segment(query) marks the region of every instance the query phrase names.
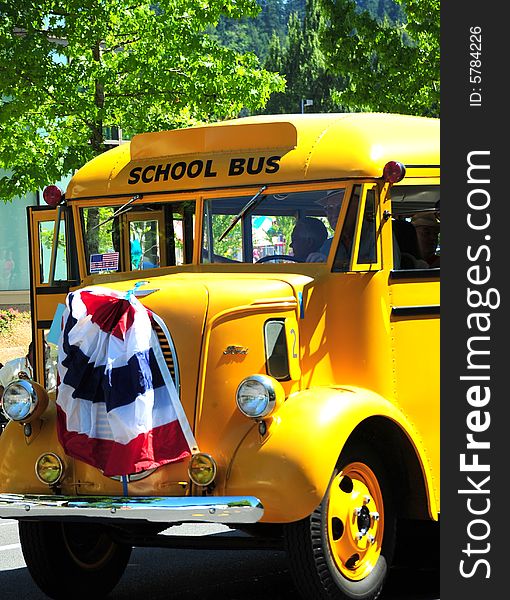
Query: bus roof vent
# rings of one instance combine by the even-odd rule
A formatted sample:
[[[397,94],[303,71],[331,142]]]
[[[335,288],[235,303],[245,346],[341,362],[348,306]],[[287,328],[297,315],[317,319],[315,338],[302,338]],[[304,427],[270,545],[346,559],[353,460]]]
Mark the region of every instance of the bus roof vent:
[[[283,148],[290,150],[297,146],[297,129],[291,122],[271,122],[236,124],[226,124],[220,123],[207,126],[161,132],[145,133],[134,136],[131,142],[131,160],[144,159],[167,156],[181,156],[189,154],[228,152]]]

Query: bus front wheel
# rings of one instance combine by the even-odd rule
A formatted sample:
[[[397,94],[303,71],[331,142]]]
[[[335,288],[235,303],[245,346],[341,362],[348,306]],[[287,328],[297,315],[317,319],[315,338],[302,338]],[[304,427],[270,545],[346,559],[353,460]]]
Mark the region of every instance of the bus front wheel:
[[[56,600],[74,598],[93,598],[106,596],[115,586],[123,575],[131,554],[131,547],[113,541],[106,527],[95,524],[25,521],[19,521],[19,535],[23,554],[29,571],[35,582],[44,593]]]
[[[296,586],[304,598],[311,600],[375,600],[382,590],[393,555],[395,544],[395,518],[391,498],[391,492],[384,468],[377,455],[368,446],[353,446],[342,453],[322,502],[309,517],[285,526],[285,540],[292,573]]]

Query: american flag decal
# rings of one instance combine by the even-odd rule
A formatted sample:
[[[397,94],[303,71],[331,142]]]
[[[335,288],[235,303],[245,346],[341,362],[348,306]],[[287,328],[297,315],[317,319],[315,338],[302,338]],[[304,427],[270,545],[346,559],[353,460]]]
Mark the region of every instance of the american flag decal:
[[[119,267],[119,252],[109,252],[111,253],[97,254],[92,254],[90,257],[90,273],[96,273],[102,271],[107,271],[111,270],[116,271]]]

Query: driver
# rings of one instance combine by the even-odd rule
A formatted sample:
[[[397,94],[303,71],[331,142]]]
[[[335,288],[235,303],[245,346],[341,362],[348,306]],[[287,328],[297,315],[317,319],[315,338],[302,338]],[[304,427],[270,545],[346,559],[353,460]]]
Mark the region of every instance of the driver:
[[[296,260],[300,262],[319,262],[318,260],[314,260],[313,256],[323,256],[317,253],[328,237],[327,228],[321,220],[310,217],[304,217],[297,221],[291,236],[291,246],[293,250],[293,255]]]
[[[316,202],[318,204],[324,209],[330,226],[333,231],[335,231],[343,201],[345,189],[329,190],[325,196]],[[332,236],[326,239],[321,249],[321,253],[326,256],[330,253],[329,252],[333,238]]]

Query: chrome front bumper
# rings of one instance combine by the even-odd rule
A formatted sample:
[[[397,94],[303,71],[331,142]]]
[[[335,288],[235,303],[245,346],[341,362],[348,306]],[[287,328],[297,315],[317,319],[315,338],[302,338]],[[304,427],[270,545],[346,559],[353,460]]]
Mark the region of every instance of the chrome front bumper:
[[[254,523],[260,520],[264,511],[262,504],[257,498],[249,496],[243,497],[193,497],[189,496],[177,497],[119,497],[49,496],[6,494],[0,494],[0,518],[19,519],[27,518],[34,519],[70,520],[86,518],[97,519],[123,519],[167,523],[192,522],[211,522],[229,524]]]

